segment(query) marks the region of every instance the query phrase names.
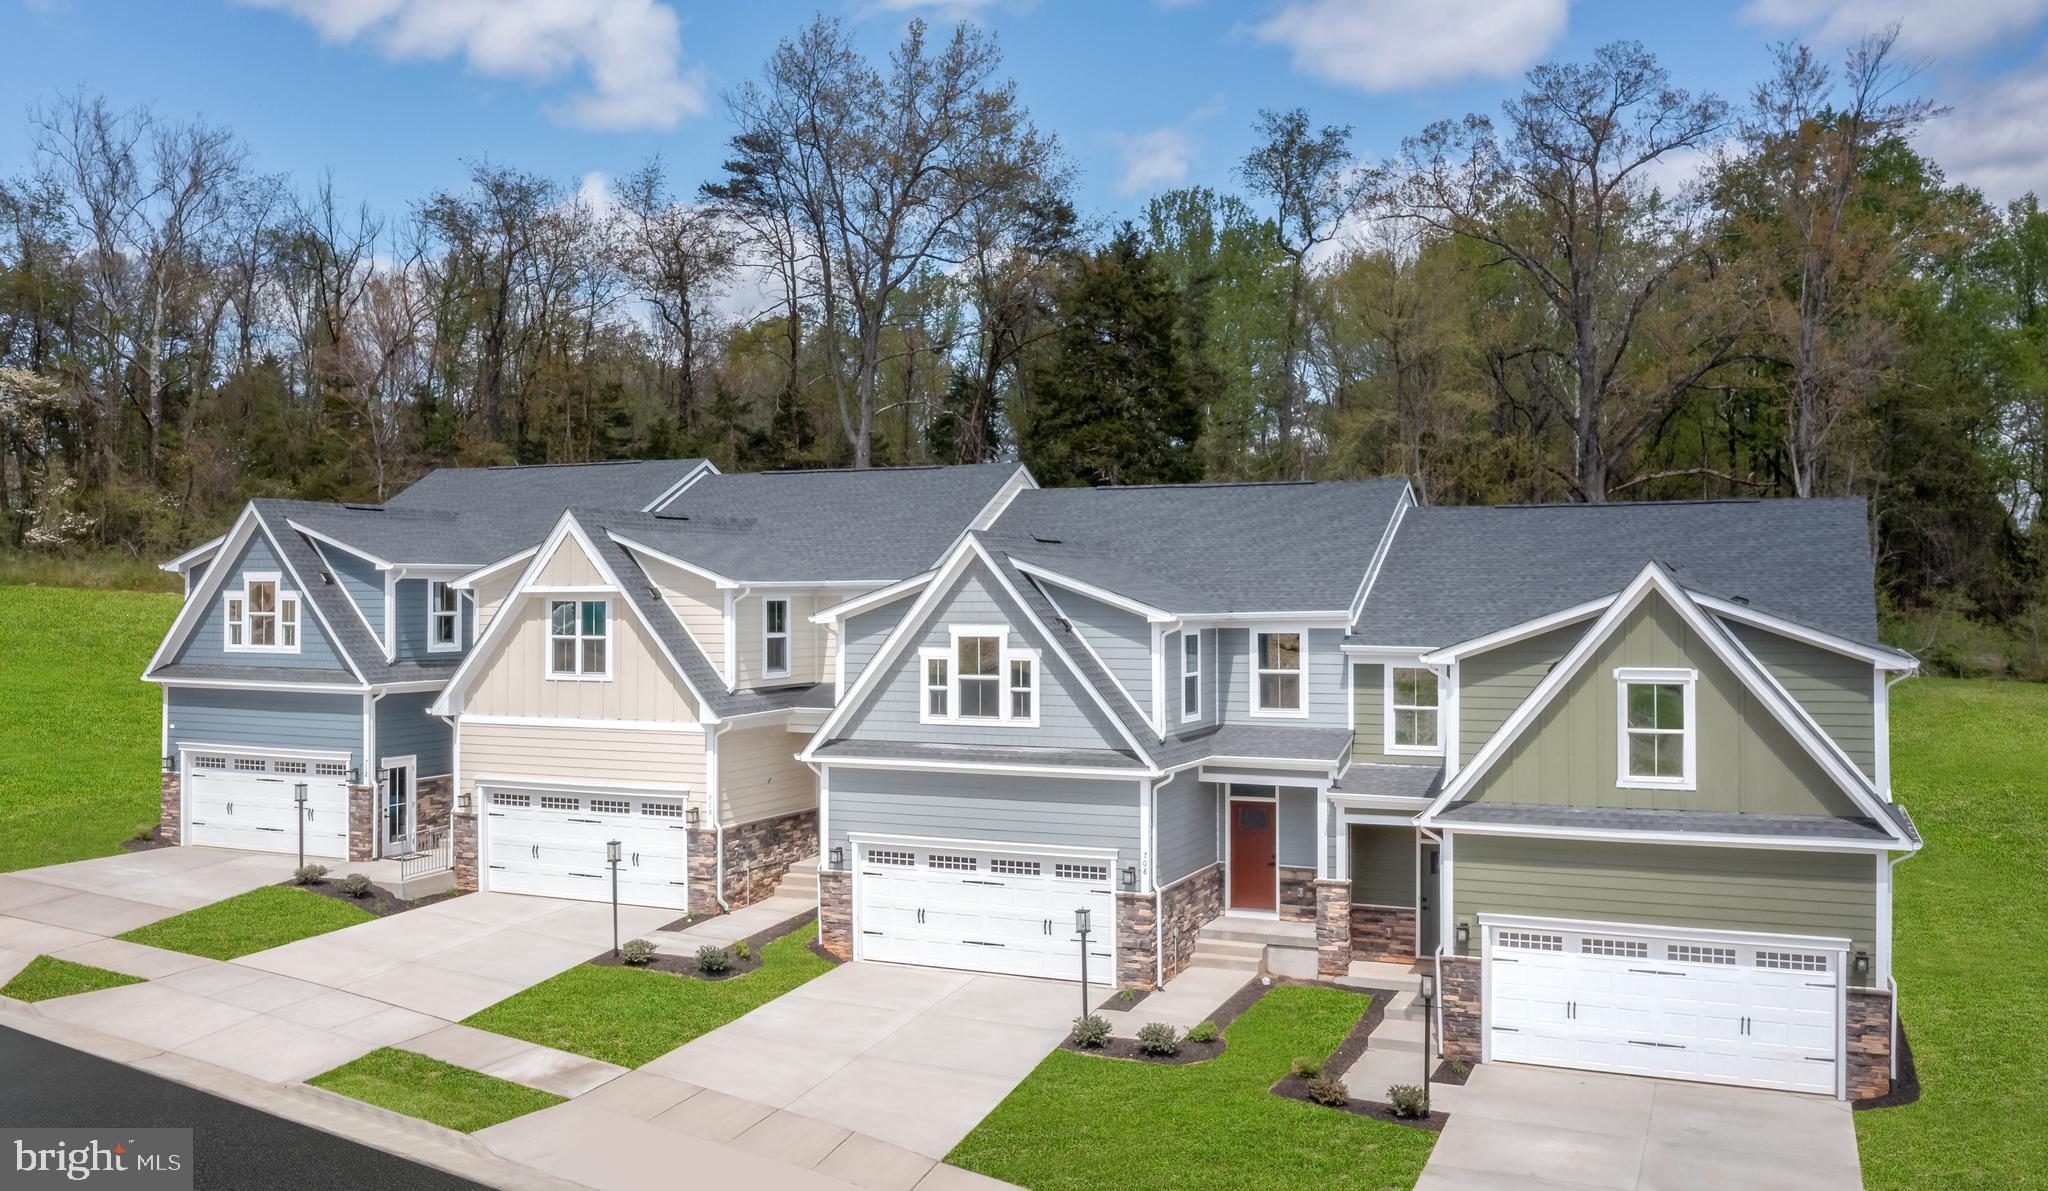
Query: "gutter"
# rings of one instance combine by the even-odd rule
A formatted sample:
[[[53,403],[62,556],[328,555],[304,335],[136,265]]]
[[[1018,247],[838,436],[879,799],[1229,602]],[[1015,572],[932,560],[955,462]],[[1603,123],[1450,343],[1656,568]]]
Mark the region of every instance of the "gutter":
[[[733,912],[724,892],[724,833],[719,804],[718,738],[723,729],[723,724],[714,725],[706,735],[707,805],[714,832],[715,868],[714,898],[721,911],[728,914]]]
[[[1445,954],[1445,933],[1441,926],[1448,921],[1455,931],[1454,915],[1450,913],[1451,907],[1441,905],[1443,899],[1440,877],[1437,895],[1440,916],[1439,941],[1433,952],[1432,957],[1437,993],[1433,1010],[1435,1017],[1436,1038],[1438,1049],[1434,1057],[1441,1058],[1445,1035],[1443,1025],[1444,983],[1442,973],[1442,960]],[[1441,854],[1444,844],[1442,836],[1426,827],[1417,827],[1420,834],[1438,845]]]

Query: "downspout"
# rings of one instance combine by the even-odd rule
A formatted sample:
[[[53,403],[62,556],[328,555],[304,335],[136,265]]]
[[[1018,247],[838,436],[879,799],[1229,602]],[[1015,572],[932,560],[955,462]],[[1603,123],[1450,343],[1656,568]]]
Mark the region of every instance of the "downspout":
[[[1440,875],[1438,895],[1439,913],[1439,939],[1432,956],[1437,993],[1434,1009],[1438,1057],[1441,1057],[1444,1037],[1443,1022],[1444,983],[1442,973],[1442,960],[1444,956],[1445,942],[1442,889]],[[1438,844],[1440,858],[1444,847],[1444,842],[1441,836],[1426,827],[1417,827],[1424,837]]]
[[[724,726],[723,722],[711,725],[706,735],[706,765],[708,809],[714,830],[715,870],[714,899],[723,913],[733,912],[724,893],[724,836],[720,806],[718,751],[718,737]]]
[[[1888,937],[1883,941],[1886,957],[1886,982],[1891,995],[1888,1052],[1890,1078],[1895,1084],[1898,1076],[1900,990],[1894,973],[1893,954],[1893,938]],[[1887,803],[1892,802],[1889,730],[1889,690],[1903,681],[1918,676],[1918,669],[1903,671],[1885,682],[1886,702],[1885,740],[1880,743],[1885,751],[1885,767],[1886,789],[1879,792]],[[1897,865],[1917,854],[1917,850],[1900,854],[1889,861],[1890,872],[1887,884],[1887,898],[1895,898]],[[1895,935],[1895,912],[1887,912],[1887,924],[1891,934]]]

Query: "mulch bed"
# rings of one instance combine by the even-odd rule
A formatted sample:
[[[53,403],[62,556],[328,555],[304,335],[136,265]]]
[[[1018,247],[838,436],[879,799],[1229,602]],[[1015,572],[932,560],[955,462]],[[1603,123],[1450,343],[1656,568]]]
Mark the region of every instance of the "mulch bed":
[[[1852,1101],[1851,1108],[1858,1111],[1890,1108],[1915,1103],[1921,1096],[1921,1086],[1904,1022],[1902,1018],[1898,1024],[1899,1057],[1897,1077],[1894,1081],[1892,1091],[1884,1095]]]
[[[372,884],[367,894],[359,899],[342,891],[340,880],[329,877],[309,884],[300,884],[292,880],[280,882],[280,887],[300,889],[352,905],[379,918],[385,918],[464,895],[468,891],[453,889],[409,901],[399,897],[384,886]]]
[[[130,838],[122,841],[121,846],[126,852],[140,852],[175,846],[168,841],[161,838],[153,828],[147,838]]]
[[[1463,1086],[1469,1079],[1473,1068],[1471,1064],[1446,1060],[1438,1065],[1431,1078],[1432,1083],[1456,1086]]]
[[[1289,1073],[1268,1090],[1284,1098],[1420,1130],[1434,1132],[1441,1130],[1449,1118],[1446,1112],[1434,1111],[1424,1118],[1405,1118],[1397,1115],[1390,1104],[1355,1097],[1340,1105],[1325,1105],[1313,1099],[1308,1092],[1308,1080],[1297,1074]],[[1323,1063],[1325,1072],[1347,1071],[1369,1049],[1370,1037],[1384,1019],[1385,1006],[1396,993],[1383,989],[1359,989],[1348,986],[1330,985],[1371,995],[1370,1007]],[[1327,982],[1292,982],[1323,984]]]
[[[1127,1011],[1134,1008],[1147,999],[1156,990],[1148,989],[1124,989],[1117,994],[1114,1004],[1104,1007],[1118,1011]]]
[[[741,940],[747,945],[747,957],[743,960],[736,954],[733,943],[725,946],[732,965],[717,973],[699,971],[694,952],[687,955],[656,954],[653,960],[644,964],[627,964],[608,949],[587,961],[590,965],[604,967],[629,967],[672,974],[710,982],[726,980],[756,970],[762,966],[761,951],[764,946],[813,920],[816,915],[814,910],[793,916]],[[687,924],[698,920],[686,918],[678,921]]]
[[[1227,1047],[1221,1032],[1272,987],[1285,982],[1276,980],[1273,985],[1262,985],[1258,977],[1253,977],[1207,1018],[1217,1026],[1219,1033],[1216,1041],[1209,1043],[1190,1042],[1183,1039],[1179,1053],[1168,1056],[1150,1054],[1140,1050],[1137,1040],[1114,1036],[1101,1048],[1084,1048],[1075,1043],[1071,1034],[1062,1040],[1060,1048],[1095,1057],[1131,1060],[1163,1065],[1180,1065],[1212,1059],[1223,1053]],[[1127,1007],[1120,1003],[1107,1008],[1120,1010]]]

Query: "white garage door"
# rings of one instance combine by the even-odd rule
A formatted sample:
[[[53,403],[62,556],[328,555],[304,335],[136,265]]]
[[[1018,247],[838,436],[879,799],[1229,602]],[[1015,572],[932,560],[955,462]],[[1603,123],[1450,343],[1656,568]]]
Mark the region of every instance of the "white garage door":
[[[197,751],[187,754],[184,843],[287,853],[297,852],[299,839],[294,786],[303,783],[308,788],[304,842],[308,857],[345,858],[348,850],[347,797],[347,762],[341,758],[325,761]]]
[[[1089,979],[1106,985],[1114,983],[1114,906],[1111,859],[924,847],[910,844],[861,843],[856,880],[856,927],[860,958],[1027,976],[1078,979],[1081,953],[1074,929],[1074,911],[1082,906],[1090,909]]]
[[[1842,1036],[1839,1018],[1841,952],[1786,945],[1753,946],[1657,933],[1654,926],[1606,934],[1567,929],[1490,926],[1487,941],[1489,963],[1484,980],[1491,1059],[1661,1077],[1835,1094]]]
[[[620,840],[619,900],[629,904],[687,908],[687,809],[682,799],[571,792],[489,790],[485,834],[486,887],[493,891],[604,901],[611,898],[611,874],[607,859],[607,841]]]

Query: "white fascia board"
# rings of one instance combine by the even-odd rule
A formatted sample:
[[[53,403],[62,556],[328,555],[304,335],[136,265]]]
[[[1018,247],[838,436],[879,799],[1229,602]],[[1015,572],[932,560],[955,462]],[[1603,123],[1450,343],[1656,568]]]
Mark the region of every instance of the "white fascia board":
[[[1341,651],[1348,656],[1364,658],[1424,659],[1438,647],[1427,645],[1395,646],[1346,644],[1341,647]]]
[[[865,758],[836,755],[817,757],[809,747],[797,754],[797,759],[807,764],[854,768],[891,769],[910,769],[957,773],[980,773],[1037,776],[1104,778],[1135,781],[1161,776],[1158,772],[1148,767],[1143,769],[940,761],[897,758]]]
[[[1867,645],[1761,612],[1749,606],[1720,598],[1694,594],[1694,601],[1718,616],[1770,631],[1819,648],[1868,662],[1879,669],[1897,671],[1917,671],[1921,663],[1912,654],[1886,647]]]
[[[341,646],[340,639],[320,608],[319,601],[311,597],[312,588],[298,572],[288,553],[279,546],[274,532],[258,513],[256,519],[277,554],[281,566],[294,577],[302,606],[310,607],[326,634],[330,645],[360,682],[368,686],[368,680],[354,660]],[[343,597],[353,609],[354,603],[343,590]],[[372,632],[373,642],[377,636]]]
[[[1039,488],[1027,466],[1019,463],[1012,474],[984,506],[968,526],[969,531],[987,530],[994,524],[1022,491]]]
[[[1351,604],[1347,618],[1347,627],[1355,625],[1363,609],[1408,510],[1416,505],[1412,485],[1404,481],[1402,495],[1363,576],[1358,590]]]
[[[1180,625],[1190,629],[1210,629],[1285,622],[1291,627],[1298,626],[1306,628],[1346,628],[1349,622],[1347,613],[1341,610],[1313,610],[1307,611],[1230,612],[1224,613],[1191,613],[1180,617]]]
[[[369,685],[343,684],[313,684],[278,681],[211,679],[144,675],[142,681],[166,687],[182,687],[282,691],[309,693],[365,694],[373,691]],[[377,687],[379,691],[397,688]]]
[[[1743,835],[1725,833],[1617,830],[1524,824],[1470,823],[1453,819],[1430,821],[1429,826],[1451,833],[1489,835],[1738,848],[1846,852],[1888,852],[1905,850],[1904,845],[1893,841],[1800,836]]]
[[[342,550],[370,562],[382,571],[392,569],[396,565],[365,550],[327,534],[310,529],[299,522],[288,517],[285,522],[289,528],[322,544]]]
[[[482,567],[465,572],[452,582],[451,586],[463,591],[474,591],[477,583],[484,579],[501,571],[526,562],[534,557],[542,547],[537,545],[518,552]]]
[[[145,666],[144,675],[157,668],[182,645],[192,629],[218,596],[227,568],[217,566],[209,569],[199,589],[185,599],[173,623]],[[230,557],[244,549],[254,530],[256,520],[253,503],[246,505],[227,534],[215,540],[219,547],[216,552]]]
[[[1611,595],[1550,613],[1462,642],[1424,653],[1420,659],[1425,665],[1436,666],[1446,665],[1467,656],[1518,642],[1564,626],[1596,616],[1612,604],[1616,596]]]
[[[401,562],[392,564],[401,578],[418,579],[427,578],[448,580],[459,579],[472,573],[475,569],[472,565],[435,562]]]
[[[921,589],[936,576],[937,571],[927,571],[841,602],[814,613],[808,619],[815,624],[829,624],[838,622],[868,610],[894,601]]]
[[[158,569],[166,572],[182,574],[192,566],[204,561],[218,552],[228,535],[224,534],[197,546],[167,561],[158,564]]]
[[[641,513],[652,513],[669,503],[706,474],[719,474],[715,466],[708,460],[700,460],[697,466],[673,484],[654,500],[641,509]]]
[[[605,532],[609,539],[630,551],[656,560],[712,582],[718,589],[736,589],[742,586],[741,582],[627,538],[608,528]]]
[[[1163,740],[1164,734],[1159,719],[1144,708],[1139,708],[1138,702],[1116,674],[1104,661],[1102,657],[1085,635],[1076,631],[1075,635],[1081,646],[1123,696],[1134,708],[1138,708],[1141,719]],[[1072,621],[1052,592],[1040,590],[1058,614],[1071,625]],[[1155,623],[1153,632],[1156,638],[1158,629]],[[1155,647],[1153,659],[1157,660],[1157,651]],[[1155,687],[1155,696],[1162,694]]]
[[[1150,623],[1169,623],[1177,619],[1171,613],[1049,569],[1012,558],[1009,563],[1020,571],[1034,578],[1046,581],[1130,614],[1144,618]]]

